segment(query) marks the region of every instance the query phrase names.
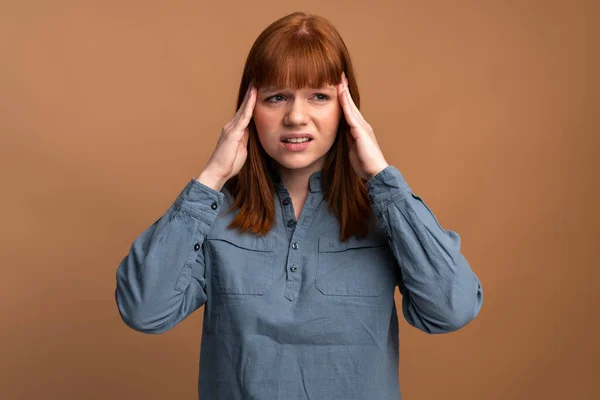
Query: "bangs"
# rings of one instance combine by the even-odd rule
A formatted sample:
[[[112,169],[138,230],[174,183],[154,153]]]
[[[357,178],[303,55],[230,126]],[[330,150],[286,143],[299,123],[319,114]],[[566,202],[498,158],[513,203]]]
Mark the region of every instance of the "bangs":
[[[315,35],[296,32],[289,36],[278,37],[268,44],[262,47],[263,51],[257,54],[256,61],[252,73],[255,85],[259,87],[273,87],[299,89],[306,87],[318,88],[328,85],[336,85],[340,83],[343,69],[342,58],[333,45]]]

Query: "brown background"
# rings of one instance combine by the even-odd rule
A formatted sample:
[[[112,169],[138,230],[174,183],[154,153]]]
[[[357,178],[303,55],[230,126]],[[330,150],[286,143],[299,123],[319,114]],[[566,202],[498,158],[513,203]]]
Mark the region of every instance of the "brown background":
[[[272,21],[295,10],[309,11],[329,18],[343,35],[355,62],[365,117],[372,125],[389,163],[399,167],[416,193],[425,199],[444,227],[461,234],[464,253],[483,283],[485,298],[481,315],[466,328],[448,335],[429,336],[401,321],[401,386],[405,399],[599,399],[600,364],[597,253],[600,235],[598,81],[598,1],[373,1],[366,3],[309,1],[280,3],[263,0],[232,2],[170,1],[51,1],[2,1],[0,11],[0,168],[2,191],[2,306],[0,399],[195,399],[202,313],[197,311],[165,335],[145,335],[131,330],[120,320],[114,299],[116,268],[137,235],[164,213],[187,182],[201,171],[225,122],[231,117],[243,64],[254,38]]]

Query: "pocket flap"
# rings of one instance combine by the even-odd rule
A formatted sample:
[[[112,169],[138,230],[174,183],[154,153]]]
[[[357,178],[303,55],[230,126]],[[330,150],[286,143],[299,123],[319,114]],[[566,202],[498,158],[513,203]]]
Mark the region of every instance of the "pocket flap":
[[[214,236],[208,235],[207,240],[217,240],[226,242],[243,249],[255,251],[273,252],[275,243],[274,240],[274,236],[260,237],[253,235],[237,234]]]
[[[328,236],[319,237],[319,252],[337,252],[355,248],[383,247],[387,245],[387,238],[383,235],[372,235],[358,240],[355,236],[352,236],[342,243],[338,237]]]

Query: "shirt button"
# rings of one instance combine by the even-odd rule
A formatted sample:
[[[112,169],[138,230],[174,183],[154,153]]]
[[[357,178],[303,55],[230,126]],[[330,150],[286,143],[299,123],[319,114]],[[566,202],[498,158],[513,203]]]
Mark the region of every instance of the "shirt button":
[[[218,207],[217,203],[215,202],[214,201],[211,205],[211,208],[214,210],[216,210]]]
[[[283,200],[283,204],[284,206],[288,206],[290,202],[290,200],[291,199],[287,198]]]
[[[197,242],[194,246],[194,250],[197,251],[200,249],[200,244],[198,243]]]
[[[295,250],[299,249],[297,248],[299,247],[297,242],[295,242],[292,244],[292,248]]]
[[[295,272],[297,271],[297,267],[296,266],[292,266],[290,269],[291,272]]]
[[[297,223],[293,220],[289,220],[287,226],[290,227],[290,228],[295,226],[296,224]]]

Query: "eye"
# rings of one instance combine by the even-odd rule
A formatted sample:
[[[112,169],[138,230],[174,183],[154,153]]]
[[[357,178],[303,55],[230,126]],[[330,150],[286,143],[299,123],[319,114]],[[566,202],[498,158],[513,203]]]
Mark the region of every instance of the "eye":
[[[315,94],[315,98],[316,97],[318,101],[322,102],[326,101],[330,99],[330,96],[320,93]]]
[[[265,99],[266,102],[271,103],[276,103],[280,101],[278,100],[282,100],[285,98],[281,95],[277,94],[269,97]]]

